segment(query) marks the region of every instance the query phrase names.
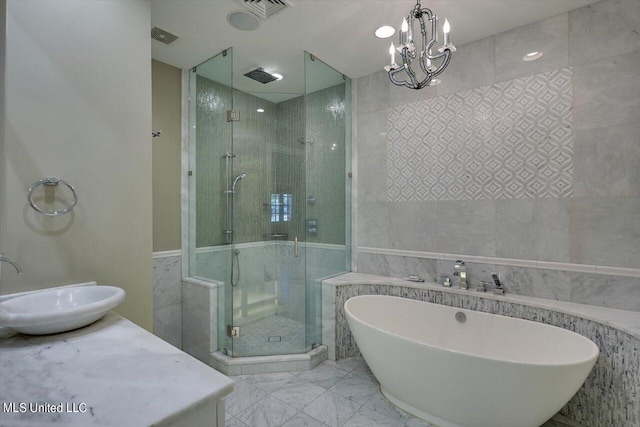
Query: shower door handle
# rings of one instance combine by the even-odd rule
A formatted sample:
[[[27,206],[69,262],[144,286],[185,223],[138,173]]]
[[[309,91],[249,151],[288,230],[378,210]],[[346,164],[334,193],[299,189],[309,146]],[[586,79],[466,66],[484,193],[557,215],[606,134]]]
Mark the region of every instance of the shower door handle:
[[[298,257],[298,237],[295,237],[294,240],[294,257]]]

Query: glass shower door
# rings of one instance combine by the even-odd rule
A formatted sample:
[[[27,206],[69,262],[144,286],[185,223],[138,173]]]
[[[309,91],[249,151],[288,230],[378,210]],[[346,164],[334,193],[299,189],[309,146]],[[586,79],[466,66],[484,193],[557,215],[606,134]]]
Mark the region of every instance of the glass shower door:
[[[350,186],[351,153],[350,149],[351,117],[351,80],[310,53],[305,52],[306,165],[305,178],[306,204],[305,230],[306,254],[306,345],[308,349],[322,342],[322,280],[350,270],[350,237],[351,233]]]
[[[190,177],[189,218],[190,241],[189,271],[190,276],[219,284],[217,295],[217,347],[221,350],[225,348],[232,349],[232,339],[224,333],[227,325],[232,325],[232,292],[230,292],[233,235],[232,212],[233,195],[230,191],[234,179],[232,125],[228,120],[229,111],[233,111],[232,78],[233,54],[232,49],[227,49],[216,56],[193,68],[190,73],[189,150],[189,173]]]

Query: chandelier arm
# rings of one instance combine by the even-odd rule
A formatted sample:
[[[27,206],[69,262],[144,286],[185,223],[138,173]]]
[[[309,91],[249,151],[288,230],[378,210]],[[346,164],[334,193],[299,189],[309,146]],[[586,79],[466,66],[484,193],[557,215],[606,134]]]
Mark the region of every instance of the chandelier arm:
[[[443,53],[445,56],[445,58],[441,64],[436,70],[431,73],[433,78],[434,77],[438,75],[441,74],[448,65],[451,57],[451,52],[449,49],[445,49]]]
[[[410,60],[408,60],[407,56],[408,52],[408,48],[405,46],[403,49],[402,53],[403,63],[404,68],[411,81],[411,86],[406,87],[417,88],[418,84],[415,74],[411,68],[410,65]]]

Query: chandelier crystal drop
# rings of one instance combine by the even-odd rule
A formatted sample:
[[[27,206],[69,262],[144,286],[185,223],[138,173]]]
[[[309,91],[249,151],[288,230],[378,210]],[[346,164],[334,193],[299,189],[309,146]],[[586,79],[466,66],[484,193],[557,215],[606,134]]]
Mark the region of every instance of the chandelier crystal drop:
[[[407,17],[403,19],[399,36],[399,44],[396,48],[392,42],[389,50],[390,58],[390,65],[384,66],[392,83],[396,85],[418,90],[428,86],[435,81],[435,77],[442,73],[449,63],[452,53],[457,50],[450,40],[450,24],[446,18],[443,27],[443,45],[434,51],[434,46],[438,41],[438,18],[430,9],[421,7],[420,0],[416,4]],[[418,51],[413,35],[414,23],[419,22],[421,39],[421,50]],[[396,64],[395,58],[396,51],[400,53],[402,61],[401,65]],[[412,67],[415,62],[419,63],[419,69],[415,71]],[[426,24],[427,20],[431,25],[430,34]]]

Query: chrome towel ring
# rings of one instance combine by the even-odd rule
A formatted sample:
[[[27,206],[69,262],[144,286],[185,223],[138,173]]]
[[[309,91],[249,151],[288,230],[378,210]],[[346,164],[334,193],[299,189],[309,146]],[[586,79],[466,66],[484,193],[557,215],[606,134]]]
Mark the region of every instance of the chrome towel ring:
[[[56,177],[46,177],[36,182],[29,188],[27,200],[34,210],[46,216],[60,216],[65,214],[71,212],[77,203],[78,199],[77,193],[74,187],[66,181]],[[33,191],[38,187],[42,185],[47,186],[56,186],[60,183],[66,185],[71,191],[74,199],[72,203],[64,209],[59,211],[44,211],[35,204],[32,198]]]

